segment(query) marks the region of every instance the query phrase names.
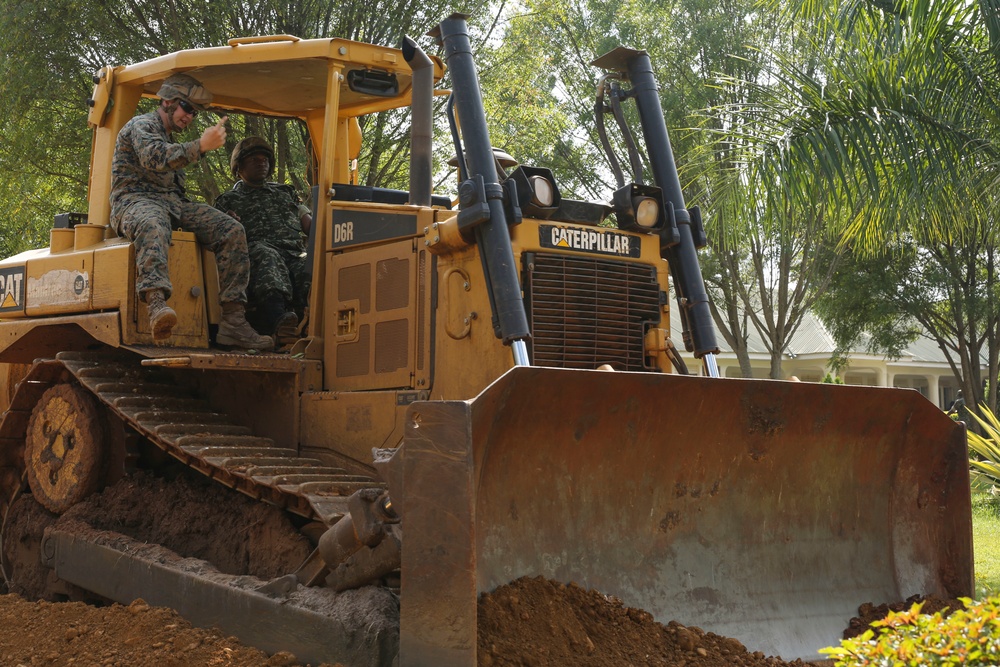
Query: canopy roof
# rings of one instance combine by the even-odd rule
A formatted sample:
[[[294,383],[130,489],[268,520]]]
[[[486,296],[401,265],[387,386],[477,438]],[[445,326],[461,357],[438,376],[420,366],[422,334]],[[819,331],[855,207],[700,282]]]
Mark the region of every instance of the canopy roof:
[[[163,80],[174,73],[183,72],[194,76],[214,95],[213,108],[284,116],[305,117],[326,105],[328,80],[331,75],[340,77],[339,117],[354,116],[408,105],[410,101],[411,71],[400,50],[339,39],[302,40],[291,35],[232,39],[227,46],[180,51],[119,69],[115,73],[116,84],[141,83],[144,96],[155,96]],[[397,92],[381,95],[354,90],[349,84],[353,72],[392,76],[398,81]],[[436,80],[441,78],[445,69],[440,59],[433,57]]]

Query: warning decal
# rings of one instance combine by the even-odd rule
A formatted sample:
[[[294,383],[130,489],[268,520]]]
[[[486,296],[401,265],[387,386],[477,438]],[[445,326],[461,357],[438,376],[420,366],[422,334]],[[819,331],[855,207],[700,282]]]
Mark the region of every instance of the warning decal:
[[[76,270],[54,269],[44,273],[39,278],[31,277],[27,283],[27,294],[32,299],[33,307],[42,305],[56,307],[88,305],[91,293],[89,273]]]

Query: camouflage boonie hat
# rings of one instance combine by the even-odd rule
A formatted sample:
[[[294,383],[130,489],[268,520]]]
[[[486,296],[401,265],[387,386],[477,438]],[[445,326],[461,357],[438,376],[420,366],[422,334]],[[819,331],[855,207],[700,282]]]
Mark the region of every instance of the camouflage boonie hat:
[[[157,94],[161,99],[168,100],[181,99],[188,102],[198,110],[203,110],[212,103],[213,96],[198,80],[188,74],[174,74],[164,80]]]
[[[267,155],[269,159],[269,167],[268,176],[270,176],[274,169],[274,152],[271,146],[265,139],[255,136],[245,138],[237,143],[231,155],[230,164],[233,175],[238,176],[240,161],[245,158],[257,153],[263,153]]]

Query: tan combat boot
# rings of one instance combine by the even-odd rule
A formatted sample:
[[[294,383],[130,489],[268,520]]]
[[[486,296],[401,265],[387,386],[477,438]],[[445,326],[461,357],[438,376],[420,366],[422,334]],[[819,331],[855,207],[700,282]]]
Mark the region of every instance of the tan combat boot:
[[[222,304],[222,318],[216,337],[216,342],[221,345],[236,347],[244,349],[269,350],[273,347],[273,341],[271,337],[258,334],[247,321],[245,317],[245,306],[241,303],[232,302]]]
[[[177,323],[177,316],[174,310],[166,305],[163,290],[153,290],[146,293],[146,298],[150,327],[154,340],[163,340],[170,337],[172,329]]]

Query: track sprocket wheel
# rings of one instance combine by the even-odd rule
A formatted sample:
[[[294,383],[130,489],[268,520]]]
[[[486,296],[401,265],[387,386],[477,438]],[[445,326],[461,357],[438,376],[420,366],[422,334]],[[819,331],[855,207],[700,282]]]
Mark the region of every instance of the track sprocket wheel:
[[[25,457],[29,486],[36,500],[53,513],[60,514],[102,486],[106,462],[107,449],[103,410],[97,402],[86,390],[75,384],[61,384],[46,390],[32,412],[26,435]]]

